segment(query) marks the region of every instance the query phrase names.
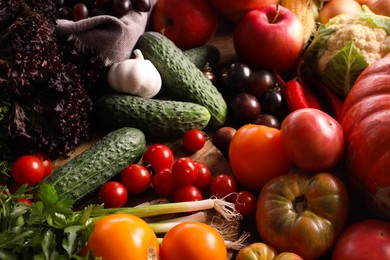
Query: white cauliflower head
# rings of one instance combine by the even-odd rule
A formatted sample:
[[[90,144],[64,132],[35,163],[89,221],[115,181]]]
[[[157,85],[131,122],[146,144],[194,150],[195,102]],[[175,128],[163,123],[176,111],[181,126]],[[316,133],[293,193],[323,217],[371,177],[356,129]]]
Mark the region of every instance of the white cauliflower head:
[[[373,13],[364,6],[361,13],[354,15],[339,15],[331,19],[327,24],[320,27],[315,37],[305,53],[305,60],[311,65],[313,64],[316,71],[331,88],[341,95],[345,96],[349,91],[356,79],[360,74],[368,65],[390,53],[390,17],[380,16]]]

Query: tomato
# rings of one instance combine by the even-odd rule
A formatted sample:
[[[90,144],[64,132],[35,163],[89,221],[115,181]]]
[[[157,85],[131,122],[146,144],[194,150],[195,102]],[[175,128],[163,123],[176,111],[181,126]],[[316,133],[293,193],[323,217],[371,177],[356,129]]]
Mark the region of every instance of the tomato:
[[[224,238],[211,226],[200,222],[182,222],[168,231],[164,237],[160,249],[160,260],[202,260],[206,259],[221,260],[227,260],[227,249],[224,242]]]
[[[277,251],[272,247],[264,243],[260,242],[255,242],[239,250],[239,251],[235,259],[236,260],[273,260],[277,254]]]
[[[226,174],[217,174],[213,179],[210,186],[210,194],[213,196],[220,198],[225,198],[226,200],[230,200],[231,198],[232,193],[239,191],[238,190],[238,186],[236,181],[232,175]]]
[[[319,21],[324,24],[328,22],[329,20],[330,19],[339,14],[348,14],[352,15],[357,13],[361,11],[362,7],[361,6],[357,1],[353,0],[331,0],[327,2],[326,2],[320,10],[319,17]]]
[[[276,260],[305,260],[302,257],[297,254],[290,252],[283,252],[276,255],[277,256],[273,259]]]
[[[143,155],[142,161],[143,165],[147,167],[151,167],[152,169],[158,171],[156,170],[167,168],[171,168],[174,161],[174,156],[172,150],[167,146],[163,144],[153,144],[148,147],[145,151]]]
[[[148,169],[145,167],[139,164],[132,164],[130,165],[129,165],[123,169],[120,175],[120,180],[121,182],[125,187],[129,193],[134,194],[140,194],[144,192],[150,187],[151,181],[151,175]]]
[[[352,259],[356,260],[363,259],[390,259],[390,223],[387,221],[376,219],[366,219],[349,225],[343,232],[337,240],[333,251],[332,258],[333,260]]]
[[[126,204],[128,197],[128,193],[125,187],[122,183],[115,181],[109,181],[101,186],[98,193],[99,198],[103,201],[105,207],[108,208],[117,208],[122,207]]]
[[[33,155],[39,158],[40,158],[43,164],[45,169],[44,176],[43,178],[45,178],[51,174],[52,172],[52,162],[50,158],[44,153],[42,152],[38,152]]]
[[[176,182],[178,186],[184,186],[192,184],[196,179],[198,174],[198,171],[196,166],[194,162],[191,158],[187,157],[179,157],[174,163],[172,167],[172,171],[176,179]]]
[[[153,175],[152,180],[153,187],[156,194],[162,197],[168,198],[173,197],[176,190],[176,179],[171,170],[172,169],[164,168],[166,169],[161,169],[159,170]]]
[[[206,188],[210,185],[212,179],[212,175],[210,170],[208,166],[207,165],[203,163],[198,161],[194,161],[196,167],[198,172],[197,176],[193,184],[196,187],[200,190],[202,190]]]
[[[347,190],[342,181],[334,175],[329,173],[308,174],[296,173],[288,173],[288,174],[276,177],[268,182],[261,191],[258,197],[256,212],[256,224],[258,232],[263,242],[273,247],[280,252],[292,252],[297,254],[306,260],[317,259],[325,254],[333,245],[337,237],[341,232],[345,226],[348,216],[349,200]]]
[[[45,173],[45,168],[42,162],[38,157],[31,155],[24,155],[18,158],[17,158],[15,162],[13,163],[11,173],[14,180],[18,185],[26,184],[26,183],[30,186],[34,186],[38,184],[43,178]]]
[[[306,108],[297,110],[289,114],[282,122],[280,133],[282,144],[287,154],[296,166],[303,170],[315,172],[332,170],[342,159],[345,149],[345,140],[343,131],[341,125],[332,117],[328,114],[320,110],[312,108]]]
[[[253,191],[259,191],[266,182],[272,178],[286,173],[289,171],[292,165],[290,160],[282,146],[280,138],[280,130],[262,125],[249,124],[239,127],[231,140],[229,148],[229,161],[234,175],[238,183],[242,185],[245,189]]]
[[[105,260],[141,260],[158,259],[159,251],[159,244],[156,236],[153,231],[145,221],[140,218],[130,214],[110,214],[112,215],[105,216],[95,222],[93,231],[88,240],[85,252],[91,251],[95,257],[101,257]]]
[[[233,194],[232,198],[232,202],[234,203],[235,208],[241,215],[246,216],[250,215],[254,213],[255,213],[256,207],[257,198],[256,197],[252,192],[246,191],[240,191],[237,193]]]
[[[198,201],[203,199],[202,193],[195,187],[191,185],[188,185],[177,189],[174,194],[174,202],[179,202],[194,201]]]
[[[206,137],[205,133],[200,130],[194,129],[190,129],[192,130],[188,130],[184,135],[182,139],[182,142],[185,149],[191,152],[195,152],[202,149],[204,146],[206,141]]]
[[[19,202],[24,203],[29,206],[33,205],[32,204],[31,200],[26,198],[17,198],[16,200]]]

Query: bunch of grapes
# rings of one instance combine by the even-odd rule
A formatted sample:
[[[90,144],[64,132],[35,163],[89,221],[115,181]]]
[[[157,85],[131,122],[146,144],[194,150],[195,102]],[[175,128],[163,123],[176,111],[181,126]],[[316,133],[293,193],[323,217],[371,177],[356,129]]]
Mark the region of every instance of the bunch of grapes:
[[[123,16],[132,10],[140,12],[146,12],[150,11],[151,7],[150,0],[53,0],[57,7],[58,11],[58,18],[76,21],[99,15],[109,15],[114,16],[119,18]]]

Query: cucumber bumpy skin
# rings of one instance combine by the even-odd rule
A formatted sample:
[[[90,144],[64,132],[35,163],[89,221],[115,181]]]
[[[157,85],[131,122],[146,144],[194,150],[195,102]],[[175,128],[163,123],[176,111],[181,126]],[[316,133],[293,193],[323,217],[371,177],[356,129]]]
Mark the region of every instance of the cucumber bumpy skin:
[[[221,94],[208,78],[206,78],[202,72],[174,43],[165,36],[157,32],[147,31],[140,36],[136,44],[135,48],[140,49],[146,59],[150,60],[160,73],[163,83],[163,88],[175,99],[196,103],[202,105],[208,109],[211,115],[209,126],[212,128],[217,128],[223,125],[226,121],[228,108],[226,102]]]
[[[146,148],[146,141],[145,136],[140,130],[135,128],[126,127],[115,130],[109,133],[89,148],[76,156],[54,171],[51,175],[46,178],[43,182],[53,185],[61,199],[69,199],[74,200],[76,204],[80,202],[97,190],[102,185],[116,175],[128,165],[132,163],[136,163],[141,159],[142,155]]]
[[[194,129],[202,129],[208,125],[211,116],[208,109],[198,104],[189,102],[168,100],[144,98],[136,96],[124,94],[113,94],[109,95],[103,95],[94,100],[93,114],[98,127],[113,129],[126,126],[130,127],[134,127],[141,130],[147,137],[155,137],[174,138],[181,137],[187,130]]]

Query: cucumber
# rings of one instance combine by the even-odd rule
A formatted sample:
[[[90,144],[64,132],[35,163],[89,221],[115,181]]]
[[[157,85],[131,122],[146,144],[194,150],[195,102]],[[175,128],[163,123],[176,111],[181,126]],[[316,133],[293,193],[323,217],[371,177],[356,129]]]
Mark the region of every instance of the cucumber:
[[[136,163],[140,160],[146,147],[146,142],[145,135],[139,129],[127,127],[124,127],[111,132],[106,135],[100,140],[84,151],[57,169],[42,182],[53,185],[57,192],[59,197],[63,199],[70,199],[78,203],[94,193],[99,187],[119,173],[129,164]]]
[[[183,51],[183,52],[187,58],[193,62],[197,68],[201,69],[201,70],[205,68],[207,64],[213,69],[216,68],[220,59],[220,52],[218,48],[212,45],[204,45],[202,46],[193,48],[186,50]]]
[[[227,115],[227,105],[222,95],[209,79],[206,78],[200,69],[196,67],[194,63],[170,40],[165,36],[157,32],[147,31],[140,36],[136,44],[135,48],[140,49],[143,54],[144,58],[149,60],[155,65],[161,76],[164,88],[170,96],[174,99],[196,103],[202,105],[208,109],[211,115],[209,126],[214,129],[221,126],[225,123]]]
[[[145,98],[126,94],[106,94],[98,97],[94,102],[93,108],[92,112],[98,126],[110,129],[120,128],[125,126],[138,128],[148,137],[161,137],[174,138],[181,137],[188,129],[202,129],[208,125],[211,116],[208,110],[201,105],[189,102],[169,100]]]

